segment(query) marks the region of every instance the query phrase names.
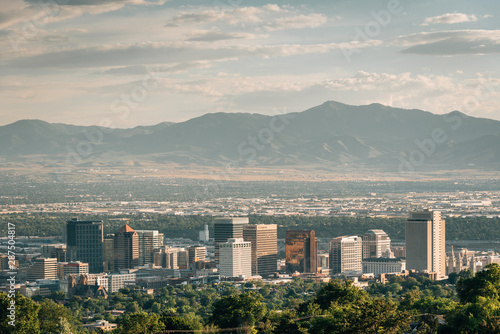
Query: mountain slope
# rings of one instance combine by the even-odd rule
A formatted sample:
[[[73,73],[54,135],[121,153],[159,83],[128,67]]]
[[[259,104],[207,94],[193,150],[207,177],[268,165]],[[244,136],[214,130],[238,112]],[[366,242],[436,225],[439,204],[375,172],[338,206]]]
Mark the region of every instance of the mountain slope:
[[[112,129],[56,124],[35,120],[24,120],[0,127],[0,157],[7,161],[23,161],[36,154],[39,161],[66,162],[69,154],[78,155],[71,164],[76,165],[118,165],[134,161],[139,164],[143,162],[175,163],[180,165],[223,166],[229,163],[241,166],[297,166],[314,165],[335,166],[347,164],[356,164],[366,167],[380,167],[392,170],[403,162],[411,165],[415,168],[465,168],[472,164],[496,169],[500,164],[500,121],[470,117],[456,111],[443,115],[436,115],[426,111],[398,109],[377,104],[355,106],[329,101],[321,105],[302,112],[271,116],[257,114],[229,113],[208,114],[180,123],[162,123],[152,126],[141,126],[130,129]]]

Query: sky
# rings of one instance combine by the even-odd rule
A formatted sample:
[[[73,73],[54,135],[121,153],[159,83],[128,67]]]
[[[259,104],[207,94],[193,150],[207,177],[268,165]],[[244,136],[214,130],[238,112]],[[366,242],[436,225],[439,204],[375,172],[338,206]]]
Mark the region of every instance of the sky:
[[[358,1],[336,0],[284,1],[232,0],[193,1],[188,0],[3,0],[0,6],[0,126],[24,119],[39,119],[51,122],[124,128],[168,122],[181,122],[207,113],[222,112],[245,112],[271,115],[305,110],[331,100],[354,105],[377,103],[399,108],[420,109],[440,114],[458,110],[472,116],[500,120],[500,2],[493,0],[421,0]]]

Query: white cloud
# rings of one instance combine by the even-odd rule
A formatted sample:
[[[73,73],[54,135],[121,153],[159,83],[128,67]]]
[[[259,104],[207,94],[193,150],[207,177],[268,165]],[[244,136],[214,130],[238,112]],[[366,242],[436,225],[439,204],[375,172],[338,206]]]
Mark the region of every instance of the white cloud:
[[[226,10],[213,10],[213,9],[193,11],[184,11],[173,16],[166,24],[167,27],[176,27],[188,25],[202,25],[215,23],[235,26],[239,25],[246,29],[250,27],[256,30],[261,30],[272,31],[289,29],[312,28],[325,24],[328,18],[323,14],[315,13],[306,14],[300,13],[296,10],[286,6],[280,6],[273,4],[269,4],[261,7],[242,7],[230,8]]]
[[[473,22],[478,20],[476,16],[472,14],[454,13],[449,13],[438,16],[437,16],[426,18],[422,24],[422,26],[425,26],[437,24],[453,24],[469,22]]]
[[[278,30],[293,29],[314,28],[323,25],[328,21],[326,15],[313,13],[306,15],[300,15],[292,16],[288,17],[278,18],[273,22],[266,24],[264,27],[265,30],[270,31]]]
[[[400,36],[392,41],[396,44],[407,48],[401,52],[408,53],[434,55],[480,54],[495,53],[500,52],[500,30],[453,30],[451,31],[427,32],[418,33],[404,36]]]
[[[361,48],[378,45],[382,42],[375,40],[359,42],[316,44],[289,44],[267,45],[237,45],[217,47],[211,44],[203,43],[180,42],[176,43],[155,43],[151,42],[128,45],[111,45],[44,53],[28,57],[23,57],[10,60],[6,65],[21,68],[52,68],[56,69],[79,68],[88,68],[128,66],[132,65],[177,63],[181,58],[185,61],[219,60],[226,59],[237,59],[241,57],[280,57],[307,54],[319,54],[352,47]]]
[[[203,30],[191,31],[188,41],[201,41],[210,42],[227,40],[242,39],[254,39],[259,37],[255,34],[240,32],[223,32],[217,29],[213,29],[211,30]],[[260,36],[264,38],[267,36]]]

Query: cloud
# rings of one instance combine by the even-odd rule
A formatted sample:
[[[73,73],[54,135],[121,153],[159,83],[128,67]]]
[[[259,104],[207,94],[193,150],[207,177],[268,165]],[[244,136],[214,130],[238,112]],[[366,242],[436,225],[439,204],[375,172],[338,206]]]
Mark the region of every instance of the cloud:
[[[187,41],[199,41],[210,42],[227,40],[238,39],[253,39],[257,37],[256,35],[248,33],[236,32],[222,32],[218,30],[202,30],[191,33],[191,37]]]
[[[204,10],[195,12],[191,11],[187,11],[176,14],[167,22],[166,27],[176,27],[188,25],[201,25],[215,23],[230,25],[232,26],[241,25],[246,29],[250,27],[256,30],[261,30],[272,31],[290,29],[312,28],[320,26],[327,22],[327,16],[317,13],[304,14],[300,13],[296,10],[286,6],[280,6],[273,4],[269,4],[261,7],[242,7],[232,8],[225,10]]]
[[[112,4],[123,4],[144,5],[154,5],[158,4],[159,5],[165,3],[165,0],[150,1],[144,0],[56,0],[51,2],[51,4],[62,6],[96,6]],[[41,4],[41,0],[24,0],[25,2],[37,5]]]
[[[250,45],[241,45],[217,47],[203,43],[194,44],[189,42],[171,43],[157,43],[150,42],[131,45],[111,45],[44,53],[32,56],[12,59],[6,65],[21,68],[52,68],[56,69],[81,68],[115,67],[136,65],[178,63],[180,58],[186,62],[209,60],[236,59],[240,57],[280,57],[306,54],[325,53],[340,49],[352,47],[352,43],[304,44],[289,44],[256,46]],[[380,41],[374,40],[356,43],[357,48],[369,47],[380,44]]]
[[[500,30],[456,30],[452,31],[426,32],[397,37],[393,42],[401,46],[408,47],[401,52],[403,53],[429,55],[447,55],[470,54],[479,54],[496,53],[500,52]]]
[[[306,15],[298,15],[289,17],[277,18],[275,21],[265,25],[263,29],[270,31],[278,30],[293,29],[314,28],[323,25],[328,21],[326,15],[313,13]]]
[[[454,24],[468,22],[473,22],[478,20],[476,16],[472,14],[454,13],[448,13],[443,15],[427,18],[424,21],[424,22],[420,25],[425,26],[436,24]]]
[[[218,21],[223,22],[227,24],[234,25],[241,23],[259,23],[263,22],[263,18],[267,15],[286,11],[275,5],[268,5],[260,7],[238,7],[225,10],[206,10],[195,12],[181,12],[173,16],[166,24],[167,27],[173,27],[185,25],[195,25],[211,23]]]
[[[100,74],[123,75],[146,75],[154,71],[156,73],[179,73],[187,71],[192,69],[199,68],[208,68],[211,66],[209,62],[201,61],[196,62],[191,62],[181,63],[169,66],[157,65],[153,66],[137,65],[118,67],[113,67],[98,73]]]

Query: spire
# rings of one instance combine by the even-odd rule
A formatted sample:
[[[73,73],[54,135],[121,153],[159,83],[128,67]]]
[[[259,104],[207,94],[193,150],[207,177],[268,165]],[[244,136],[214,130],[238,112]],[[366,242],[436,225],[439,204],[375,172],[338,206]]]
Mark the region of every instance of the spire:
[[[124,226],[117,231],[117,233],[134,232],[136,231],[134,230],[127,224],[124,225]]]

